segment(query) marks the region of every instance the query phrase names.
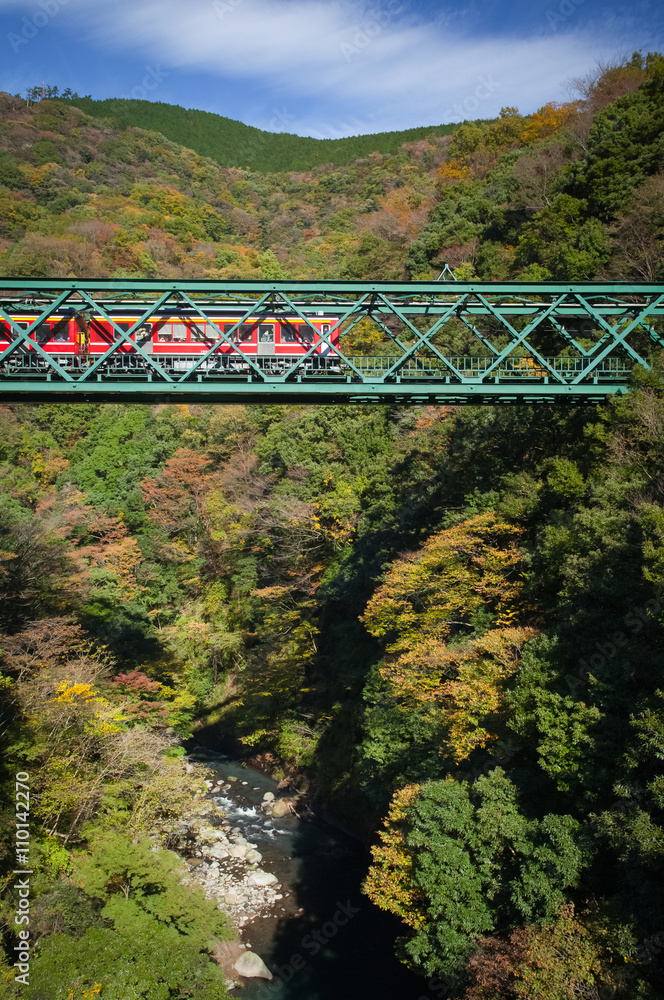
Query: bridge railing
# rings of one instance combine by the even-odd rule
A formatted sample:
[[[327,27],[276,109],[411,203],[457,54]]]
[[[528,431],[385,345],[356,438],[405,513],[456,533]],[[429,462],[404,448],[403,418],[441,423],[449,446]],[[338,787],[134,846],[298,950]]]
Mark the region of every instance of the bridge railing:
[[[587,370],[590,379],[627,381],[633,368],[624,359],[608,357],[592,368],[588,359],[548,356],[542,357],[543,365],[529,357],[508,358],[496,365],[494,358],[482,356],[450,356],[447,363],[437,358],[416,357],[407,360],[391,377],[398,381],[444,380],[461,384],[466,380],[490,379],[502,382],[527,379],[547,381],[556,376],[565,382],[583,376]],[[256,371],[239,355],[214,355],[201,362],[198,356],[162,355],[153,359],[158,368],[148,364],[140,355],[115,354],[105,362],[99,373],[104,377],[156,379],[161,372],[173,376],[181,376],[195,369],[197,374],[209,380],[253,377]],[[349,378],[354,381],[385,378],[399,358],[389,356],[349,356],[348,363],[337,357],[312,356],[301,368],[292,369],[297,359],[277,358],[251,358],[253,364],[267,380],[271,377],[282,378],[293,370],[292,377],[307,380]],[[31,378],[61,380],[47,360],[31,351],[21,354],[15,353],[0,364],[0,376],[16,379]],[[73,355],[53,355],[53,359],[63,371],[73,375],[83,375],[97,360]]]

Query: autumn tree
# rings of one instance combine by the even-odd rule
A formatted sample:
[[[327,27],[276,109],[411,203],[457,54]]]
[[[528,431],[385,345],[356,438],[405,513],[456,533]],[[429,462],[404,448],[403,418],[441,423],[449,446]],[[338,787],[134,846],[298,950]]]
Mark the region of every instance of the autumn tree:
[[[155,479],[143,479],[141,486],[144,501],[154,522],[169,535],[180,536],[190,544],[196,542],[200,531],[200,519],[204,512],[204,501],[214,484],[214,476],[209,470],[211,462],[207,456],[186,448],[180,448],[166,463],[163,469]]]
[[[499,710],[504,681],[517,669],[520,647],[536,633],[515,623],[522,586],[517,573],[521,557],[517,545],[520,529],[501,521],[491,512],[462,522],[431,537],[419,551],[393,563],[384,584],[377,589],[362,618],[371,634],[386,641],[385,658],[379,670],[385,693],[404,713],[419,709],[439,720],[438,725],[447,728],[445,751],[457,762],[468,756],[474,748],[485,745],[491,734],[482,724]]]

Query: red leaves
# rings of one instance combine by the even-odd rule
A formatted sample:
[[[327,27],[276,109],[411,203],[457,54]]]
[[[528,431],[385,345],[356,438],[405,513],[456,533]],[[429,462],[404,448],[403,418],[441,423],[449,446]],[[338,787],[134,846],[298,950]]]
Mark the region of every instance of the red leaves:
[[[169,534],[177,533],[182,527],[184,522],[193,515],[199,515],[202,510],[204,498],[216,484],[216,477],[207,470],[212,461],[204,454],[200,454],[190,449],[178,449],[173,457],[167,461],[161,473],[154,479],[143,479],[141,486],[143,498],[153,520]]]
[[[120,673],[113,679],[112,684],[116,686],[124,693],[131,693],[139,695],[157,694],[161,691],[162,685],[158,682],[151,679],[144,673],[138,670],[134,670],[128,673]]]

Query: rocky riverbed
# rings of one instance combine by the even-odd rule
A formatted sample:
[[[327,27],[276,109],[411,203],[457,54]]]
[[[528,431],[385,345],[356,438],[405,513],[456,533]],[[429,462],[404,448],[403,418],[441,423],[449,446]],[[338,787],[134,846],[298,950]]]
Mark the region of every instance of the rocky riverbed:
[[[291,898],[291,893],[283,888],[277,875],[263,867],[263,857],[256,843],[246,838],[247,825],[234,825],[231,815],[238,819],[238,813],[246,822],[260,815],[266,820],[282,818],[294,812],[295,800],[291,797],[277,797],[271,790],[264,793],[259,807],[246,808],[237,802],[248,782],[231,775],[227,779],[205,780],[208,793],[202,800],[199,796],[191,812],[168,826],[167,831],[169,846],[183,855],[190,872],[183,882],[200,884],[207,898],[215,901],[220,909],[228,916],[238,932],[238,942],[223,942],[218,945],[214,957],[224,968],[231,989],[240,985],[234,977],[273,979],[272,974],[259,956],[248,952],[252,943],[242,941],[243,927],[257,920],[278,917],[290,909],[283,901]],[[196,774],[196,765],[191,765],[191,773]]]

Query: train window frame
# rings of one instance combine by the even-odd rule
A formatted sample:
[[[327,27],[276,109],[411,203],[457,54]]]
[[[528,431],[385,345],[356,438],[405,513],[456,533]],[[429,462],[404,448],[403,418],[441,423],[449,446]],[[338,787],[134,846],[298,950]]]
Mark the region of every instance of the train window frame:
[[[0,320],[0,339],[4,339],[9,343],[13,342],[16,338],[15,332],[7,321]],[[19,321],[15,321],[15,326],[19,327],[23,331],[27,330],[30,324],[27,322]]]
[[[38,343],[43,344],[49,343],[52,339],[53,324],[48,321],[44,321],[32,331],[32,336]],[[46,336],[46,328],[48,331],[48,336]]]
[[[258,330],[258,343],[274,344],[276,341],[275,323],[264,323],[258,325],[257,332]]]
[[[179,345],[186,343],[189,329],[188,324],[181,321],[175,321],[170,324],[172,336],[172,342]]]
[[[164,322],[156,326],[156,344],[168,344],[172,343],[172,331],[170,322]]]
[[[133,336],[135,340],[137,336],[139,344],[144,345],[147,341],[151,341],[153,337],[153,324],[146,322],[137,329]]]
[[[118,332],[116,326],[120,328],[125,335],[134,325],[134,320],[127,321],[115,320],[115,325],[110,329],[115,343],[119,342],[126,343]]]

